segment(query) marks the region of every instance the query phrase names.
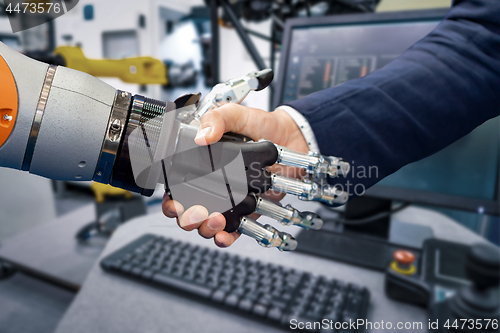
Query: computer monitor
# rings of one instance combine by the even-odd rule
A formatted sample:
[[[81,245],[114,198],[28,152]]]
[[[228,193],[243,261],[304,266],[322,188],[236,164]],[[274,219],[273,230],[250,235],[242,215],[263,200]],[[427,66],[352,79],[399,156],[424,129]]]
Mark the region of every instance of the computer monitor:
[[[348,80],[366,75],[373,71],[382,67],[399,56],[407,49],[434,29],[445,16],[447,9],[415,11],[369,14],[344,15],[315,18],[300,18],[287,21],[284,38],[278,82],[274,104],[276,105],[304,97],[313,92],[338,85]],[[483,124],[467,136],[452,145],[425,159],[409,165],[394,173],[366,192],[370,196],[483,213],[491,215],[499,215],[498,184],[500,142],[499,135],[499,119],[495,118]]]
[[[377,69],[381,68],[399,56],[412,45],[424,37],[437,26],[449,9],[432,10],[348,15],[293,19],[287,21],[274,101],[274,106],[304,97],[313,92],[336,86],[348,80],[364,76]],[[477,212],[492,215],[499,215],[498,190],[499,156],[500,148],[499,121],[498,117],[483,124],[467,136],[432,156],[404,167],[366,191],[365,196],[354,199],[347,204],[344,219],[355,219],[362,220],[367,216],[391,209],[391,200]],[[346,226],[342,234],[325,231],[303,231],[298,238],[300,250],[383,270],[393,248],[387,241],[390,220],[387,216],[374,223]],[[369,236],[378,236],[377,240],[369,240]]]

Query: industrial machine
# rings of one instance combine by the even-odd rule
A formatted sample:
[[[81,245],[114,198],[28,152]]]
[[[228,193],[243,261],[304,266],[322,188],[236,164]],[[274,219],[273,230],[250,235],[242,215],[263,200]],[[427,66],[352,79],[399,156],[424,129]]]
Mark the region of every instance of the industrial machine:
[[[81,48],[77,46],[61,46],[55,49],[54,53],[50,58],[50,64],[60,65],[99,77],[113,77],[118,78],[127,83],[132,83],[141,85],[156,84],[166,86],[174,86],[176,87],[193,85],[197,77],[197,72],[188,63],[181,66],[172,64],[168,65],[160,60],[147,56],[118,59],[90,59],[85,56]],[[174,70],[169,69],[174,68]]]
[[[387,268],[385,276],[385,292],[387,296],[398,301],[404,302],[428,308],[430,316],[429,330],[438,330],[442,332],[455,331],[459,332],[498,331],[500,316],[499,286],[500,280],[500,251],[495,246],[487,244],[476,244],[472,246],[436,239],[429,239],[424,242],[423,250],[417,256],[411,252],[400,250],[395,252],[392,262]]]

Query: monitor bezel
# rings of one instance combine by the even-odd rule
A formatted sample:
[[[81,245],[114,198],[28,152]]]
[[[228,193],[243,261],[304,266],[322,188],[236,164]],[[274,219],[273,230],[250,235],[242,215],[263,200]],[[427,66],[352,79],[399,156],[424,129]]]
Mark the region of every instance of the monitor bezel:
[[[361,14],[350,14],[319,17],[311,17],[290,19],[286,21],[283,38],[283,46],[281,50],[279,69],[273,104],[274,108],[281,104],[283,96],[286,71],[288,64],[292,33],[294,29],[308,27],[333,26],[343,26],[361,24],[407,23],[414,22],[437,21],[443,20],[450,8],[438,8],[440,9],[404,11]],[[436,192],[408,189],[390,186],[376,185],[366,191],[365,195],[374,197],[425,205],[447,208],[499,216],[500,212],[499,194],[500,172],[500,164],[499,162],[494,199],[492,200],[452,195]]]

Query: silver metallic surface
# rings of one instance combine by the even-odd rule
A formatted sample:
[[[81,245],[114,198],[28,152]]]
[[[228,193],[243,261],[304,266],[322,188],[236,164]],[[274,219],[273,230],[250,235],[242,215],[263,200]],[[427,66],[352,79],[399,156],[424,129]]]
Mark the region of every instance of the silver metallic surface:
[[[98,163],[111,111],[116,94],[115,88],[92,76],[85,73],[60,66],[55,74],[43,117],[42,124],[38,136],[30,167],[30,173],[57,180],[92,180]]]
[[[131,108],[127,127],[127,131],[131,132],[141,126],[141,119],[143,116],[144,103],[146,98],[140,95],[135,95]],[[156,147],[147,146],[141,153],[134,153],[135,158],[143,159],[143,165],[152,165],[152,155]],[[159,135],[161,131],[161,125],[154,131]],[[155,183],[156,186],[157,179]]]
[[[307,230],[307,229],[320,230],[323,225],[323,221],[319,215],[313,212],[301,212],[297,210],[290,205],[287,205],[286,208],[293,209],[294,215],[289,225],[296,225],[303,228]]]
[[[178,120],[185,124],[192,122],[194,118],[194,113],[198,108],[201,96],[201,92],[197,92],[199,93],[186,94],[179,97],[174,102],[176,108],[177,120]]]
[[[324,156],[314,152],[303,153],[297,152],[275,144],[279,155],[277,163],[283,165],[301,168],[305,170],[316,178],[323,178],[328,175],[329,177],[345,176],[349,173],[350,165],[339,158],[331,156]]]
[[[276,220],[284,224],[289,224],[293,217],[293,211],[271,201],[258,196],[255,212],[260,215],[264,215]]]
[[[314,193],[314,198],[310,199],[310,200],[323,202],[329,205],[343,205],[348,201],[349,197],[348,193],[328,184],[323,184],[325,185],[320,186],[318,192]]]
[[[301,200],[311,200],[318,191],[318,184],[312,182],[308,182],[296,179],[289,178],[281,175],[276,174],[272,174],[271,180],[272,182],[272,189],[284,193],[286,193],[298,196]]]
[[[255,212],[258,214],[270,217],[278,221],[284,225],[296,225],[305,229],[310,229],[319,230],[323,225],[323,221],[317,214],[310,212],[301,212],[297,210],[290,205],[284,207],[278,204],[258,196],[257,203]]]
[[[319,201],[331,205],[341,205],[346,203],[348,199],[348,193],[347,193],[327,184],[319,185],[318,183],[307,180],[299,180],[290,178],[280,175],[272,174],[271,180],[272,182],[272,189],[284,193],[286,193],[298,196],[300,200],[313,201]]]
[[[292,251],[296,249],[297,245],[297,241],[291,235],[277,230],[268,224],[264,226],[252,219],[247,216],[241,218],[240,222],[240,226],[238,230],[241,234],[244,234],[257,240],[260,245],[266,247],[275,247],[281,251]]]
[[[171,136],[174,132],[172,127],[175,120],[175,112],[169,112],[175,109],[174,103],[151,99],[138,95],[133,95],[131,109],[122,149],[126,153],[120,154],[113,170],[111,185],[149,196],[151,195],[159,182],[163,183],[166,175],[165,163],[163,159],[168,158],[165,151],[169,146],[174,145],[175,139],[171,140]]]
[[[24,159],[22,167],[22,171],[29,171],[38,136],[40,130],[41,124],[52,85],[56,70],[57,66],[50,65],[47,70],[44,82],[37,106],[31,129],[27,145]]]
[[[105,184],[109,183],[120,142],[124,132],[124,127],[127,120],[131,98],[131,94],[123,91],[117,90],[114,102],[112,107],[107,129],[100,155],[93,178],[94,181]]]
[[[194,121],[199,121],[205,113],[215,108],[228,103],[241,103],[251,90],[255,90],[259,88],[259,82],[257,78],[260,75],[268,72],[270,70],[263,70],[258,72],[252,72],[238,78],[231,79],[223,83],[220,83],[214,86],[210,92],[202,99],[199,106],[195,112],[185,119],[185,123],[191,123]]]

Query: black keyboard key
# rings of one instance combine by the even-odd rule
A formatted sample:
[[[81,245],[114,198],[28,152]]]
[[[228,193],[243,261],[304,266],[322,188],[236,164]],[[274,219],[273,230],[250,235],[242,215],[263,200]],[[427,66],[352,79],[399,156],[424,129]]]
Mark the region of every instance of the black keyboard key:
[[[240,298],[239,296],[234,294],[231,294],[227,296],[225,300],[225,304],[232,307],[236,307],[238,305]]]
[[[211,298],[213,300],[217,302],[218,302],[222,303],[224,300],[226,296],[226,292],[222,290],[219,289],[214,292]]]
[[[340,312],[338,311],[332,311],[323,315],[323,318],[330,320],[328,321],[333,321],[335,324],[335,322],[339,322],[341,318],[340,317]]]
[[[344,308],[343,315],[344,318],[355,318],[354,320],[359,319],[357,318],[356,318],[358,313],[359,313],[361,306],[361,299],[357,297],[348,297]]]
[[[269,319],[280,322],[283,316],[283,312],[282,308],[272,307],[268,312],[268,317]]]
[[[184,274],[182,274],[182,271],[183,273],[182,268],[174,268],[171,274],[172,274],[172,276],[176,277],[180,277]]]
[[[245,295],[245,298],[249,299],[253,301],[256,301],[258,299],[258,295],[255,292],[251,291],[249,292]]]
[[[147,280],[151,279],[153,276],[155,272],[155,271],[148,269],[144,270],[141,274],[141,277]]]
[[[123,271],[125,273],[130,273],[131,269],[132,271],[133,266],[131,264],[127,263],[123,265],[122,264],[121,271]]]
[[[195,277],[195,281],[193,281],[197,284],[198,284],[202,285],[205,284],[207,280],[206,276],[200,275],[199,274]]]
[[[112,270],[119,271],[121,267],[123,262],[121,259],[116,259],[118,260],[111,260],[103,263],[107,269]]]
[[[313,310],[312,311],[308,311],[306,314],[307,317],[311,319],[309,320],[316,321],[320,321],[321,317],[321,312],[317,312]]]
[[[281,300],[277,299],[272,299],[271,302],[270,302],[273,307],[277,308],[282,309],[282,310],[286,308],[287,304],[287,303]]]
[[[213,289],[217,288],[219,285],[218,281],[212,277],[210,277],[207,282],[206,285]]]
[[[206,298],[210,297],[213,289],[204,286],[193,284],[189,282],[158,273],[154,275],[152,280],[155,282],[165,286],[170,287]]]
[[[263,298],[261,297],[258,301],[258,303],[262,305],[267,307],[268,306],[270,305],[270,299],[268,298]]]
[[[264,305],[260,303],[256,304],[255,304],[253,308],[253,313],[254,313],[260,316],[266,316],[267,314],[267,306]]]
[[[131,260],[130,259],[130,263],[136,266],[137,266],[143,263],[145,261],[140,259],[136,257],[134,258]]]
[[[130,274],[131,274],[135,276],[140,276],[143,270],[144,269],[139,266],[136,266],[131,269]]]
[[[235,289],[234,288],[233,293],[241,297],[242,296],[245,294],[246,290],[246,289],[242,287],[239,287]]]
[[[219,290],[221,290],[227,293],[231,292],[234,288],[232,288],[230,284],[221,284],[223,285],[219,286]]]
[[[244,311],[250,312],[253,307],[254,302],[251,300],[247,298],[245,298],[240,301],[238,308]]]
[[[245,284],[245,286],[248,291],[253,293],[254,292],[257,290],[257,285],[259,285],[255,282],[249,282]]]

